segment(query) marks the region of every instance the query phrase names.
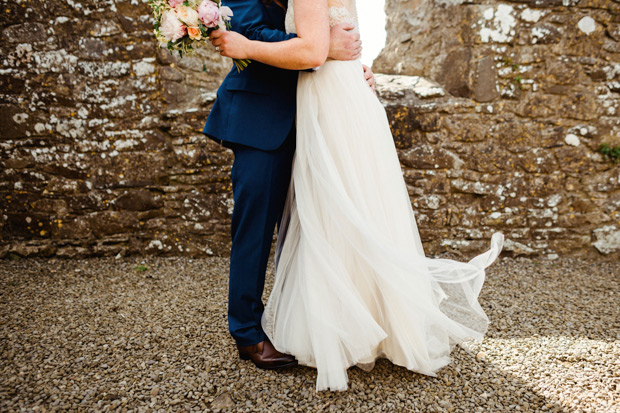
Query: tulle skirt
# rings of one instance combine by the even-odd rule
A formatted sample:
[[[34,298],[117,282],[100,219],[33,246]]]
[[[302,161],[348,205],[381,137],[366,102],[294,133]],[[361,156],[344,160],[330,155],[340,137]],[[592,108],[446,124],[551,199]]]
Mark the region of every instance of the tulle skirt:
[[[382,357],[410,370],[431,376],[449,362],[453,346],[466,340],[481,340],[490,321],[478,302],[487,267],[497,258],[502,248],[503,236],[499,232],[493,235],[489,250],[467,262],[425,257],[418,230],[385,111],[364,80],[360,61],[327,61],[317,72],[300,72],[297,93],[297,147],[293,165],[293,173],[277,245],[275,283],[264,312],[262,322],[265,332],[278,350],[294,355],[300,364],[317,368],[316,390],[346,390],[348,384],[347,369],[354,365],[369,369],[377,358]]]

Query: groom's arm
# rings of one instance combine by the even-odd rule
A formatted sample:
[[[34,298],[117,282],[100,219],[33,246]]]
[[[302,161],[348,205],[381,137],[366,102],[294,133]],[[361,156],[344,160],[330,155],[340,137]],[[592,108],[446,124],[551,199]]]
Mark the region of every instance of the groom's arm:
[[[230,0],[225,3],[233,10],[234,15],[231,21],[233,31],[241,34],[251,40],[266,42],[277,42],[284,41],[297,37],[294,33],[288,34],[284,31],[273,28],[268,23],[271,19],[266,8],[268,7],[260,0]],[[279,6],[273,5],[269,7],[277,7]]]

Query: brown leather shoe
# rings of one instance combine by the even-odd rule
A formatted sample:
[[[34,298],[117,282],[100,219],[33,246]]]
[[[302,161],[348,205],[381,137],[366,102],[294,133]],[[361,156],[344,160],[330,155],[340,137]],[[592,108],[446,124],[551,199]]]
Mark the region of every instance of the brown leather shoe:
[[[293,356],[277,351],[269,340],[268,338],[263,341],[255,345],[240,347],[242,346],[237,345],[240,358],[244,360],[251,360],[258,368],[270,370],[294,366],[297,365],[297,361]]]

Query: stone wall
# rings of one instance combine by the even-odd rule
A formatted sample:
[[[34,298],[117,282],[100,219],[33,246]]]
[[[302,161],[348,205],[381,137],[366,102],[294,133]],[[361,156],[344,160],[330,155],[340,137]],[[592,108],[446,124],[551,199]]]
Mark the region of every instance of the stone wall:
[[[435,252],[443,245],[467,250],[481,248],[476,239],[486,239],[491,230],[500,229],[507,235],[507,249],[519,254],[541,254],[551,257],[570,254],[617,254],[620,249],[620,168],[598,152],[601,142],[620,147],[620,3],[615,0],[531,0],[525,1],[387,0],[388,20],[388,43],[374,65],[375,72],[426,77],[437,82],[443,92],[431,93],[432,98],[411,94],[409,105],[399,96],[394,104],[387,102],[395,127],[395,133],[413,200],[424,228],[423,233]]]
[[[379,76],[380,95],[387,109],[427,253],[451,251],[469,255],[486,247],[491,233],[499,229],[507,235],[507,251],[517,254],[617,256],[620,249],[620,169],[597,152],[599,143],[619,144],[620,42],[618,3],[612,2],[485,2],[449,3],[388,0],[388,45],[376,64],[376,70],[394,75]],[[196,57],[179,59],[156,49],[148,5],[145,1],[0,1],[0,120],[0,256],[53,255],[67,257],[88,255],[169,254],[197,256],[228,253],[232,201],[229,176],[232,154],[205,138],[201,131],[228,63],[207,51]]]
[[[165,50],[158,50],[154,39],[150,9],[146,1],[83,0],[77,1],[11,1],[2,1],[0,86],[2,127],[0,143],[1,167],[0,192],[2,256],[11,250],[23,256],[36,254],[66,256],[127,253],[224,254],[228,249],[228,232],[231,204],[229,173],[232,155],[204,137],[201,131],[218,87],[230,63],[207,51],[196,57],[178,59]]]

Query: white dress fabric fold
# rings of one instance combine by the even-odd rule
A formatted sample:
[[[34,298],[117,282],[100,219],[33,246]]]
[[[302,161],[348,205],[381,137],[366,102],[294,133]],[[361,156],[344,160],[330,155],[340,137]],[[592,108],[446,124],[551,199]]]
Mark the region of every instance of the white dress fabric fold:
[[[490,249],[467,262],[430,258],[425,256],[385,110],[364,80],[360,61],[337,61],[329,60],[315,72],[300,72],[297,93],[297,145],[291,183],[277,245],[275,283],[266,306],[262,321],[265,332],[278,350],[295,356],[300,364],[317,368],[316,390],[346,390],[348,386],[347,368],[355,365],[369,370],[377,358],[385,358],[412,371],[431,376],[450,362],[450,354],[454,345],[469,340],[482,340],[490,321],[477,301],[485,278],[485,269],[496,260],[502,249],[503,237],[499,232],[492,236]],[[290,0],[289,14],[294,6]]]

